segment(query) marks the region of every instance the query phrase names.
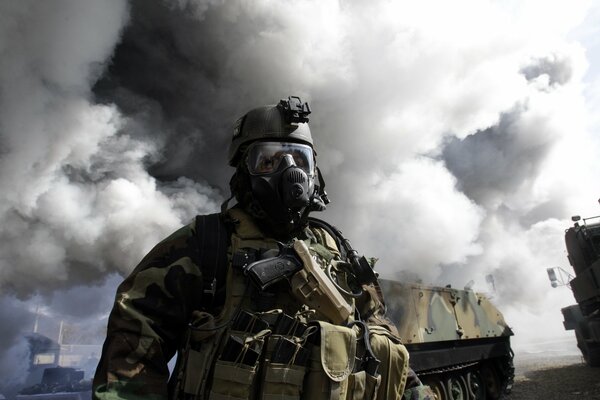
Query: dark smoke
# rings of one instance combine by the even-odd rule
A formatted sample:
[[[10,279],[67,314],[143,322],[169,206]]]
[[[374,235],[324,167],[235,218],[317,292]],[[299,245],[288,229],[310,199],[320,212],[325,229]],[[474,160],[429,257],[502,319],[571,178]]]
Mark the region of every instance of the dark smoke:
[[[470,198],[480,204],[488,205],[504,193],[514,192],[524,185],[531,184],[537,175],[554,143],[556,136],[548,127],[544,127],[544,121],[540,120],[536,126],[537,132],[523,129],[522,124],[523,113],[520,109],[502,115],[498,124],[470,135],[463,139],[451,138],[442,150],[442,157],[448,169],[458,180],[459,188]]]
[[[0,288],[6,307],[22,308],[42,298],[54,316],[89,324],[107,314],[118,276],[126,275],[151,246],[197,214],[216,211],[228,193],[228,180],[233,170],[225,164],[232,122],[251,107],[273,103],[288,95],[298,95],[312,104],[311,127],[332,203],[323,216],[343,229],[358,250],[380,258],[378,268],[385,277],[410,276],[424,281],[460,285],[493,272],[498,279],[498,301],[507,306],[526,300],[557,306],[566,296],[549,301],[541,274],[548,265],[563,262],[560,243],[568,212],[582,212],[597,196],[589,184],[597,170],[575,158],[582,147],[591,161],[597,153],[587,144],[586,112],[579,87],[585,59],[580,49],[561,36],[574,20],[548,20],[533,36],[531,26],[539,20],[526,13],[485,2],[477,5],[434,3],[437,19],[428,4],[408,6],[391,2],[315,2],[163,1],[103,2],[65,0],[49,3],[23,1],[0,4],[0,269]],[[0,336],[6,350],[0,356],[8,357],[16,332]],[[530,280],[539,291],[524,292],[523,283]],[[28,323],[14,322],[14,326],[26,331]],[[507,30],[514,13],[521,18]],[[549,6],[559,16],[564,8]],[[580,9],[569,4],[570,13]]]

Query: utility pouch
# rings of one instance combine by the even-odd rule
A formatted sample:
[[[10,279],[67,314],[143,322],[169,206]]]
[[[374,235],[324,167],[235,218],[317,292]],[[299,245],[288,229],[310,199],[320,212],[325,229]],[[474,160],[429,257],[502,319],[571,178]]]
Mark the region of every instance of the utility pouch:
[[[305,378],[302,399],[310,400],[333,399],[344,399],[347,390],[348,378],[353,370],[356,353],[356,334],[354,330],[346,327],[333,325],[323,321],[317,321],[316,323],[319,328],[317,340],[311,351],[307,373]]]
[[[279,335],[273,335],[269,337],[267,345],[267,356],[264,363],[261,396],[261,400],[296,400],[300,399],[309,353],[308,349],[304,347],[304,339],[296,337],[287,337]]]
[[[398,399],[402,398],[409,370],[409,354],[399,338],[383,327],[378,325],[369,325],[369,339],[371,348],[376,358],[380,360],[379,369],[381,381],[378,391],[377,399]]]

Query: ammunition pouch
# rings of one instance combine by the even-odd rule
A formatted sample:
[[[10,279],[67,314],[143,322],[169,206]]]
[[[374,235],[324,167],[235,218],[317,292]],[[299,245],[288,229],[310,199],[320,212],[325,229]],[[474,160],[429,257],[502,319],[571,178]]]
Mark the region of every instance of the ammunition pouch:
[[[188,399],[202,399],[207,392],[210,400],[260,399],[265,400],[299,400],[341,399],[354,400],[400,398],[404,390],[408,372],[408,353],[397,337],[383,327],[371,326],[361,332],[368,334],[368,343],[357,337],[357,329],[332,324],[322,321],[314,321],[308,326],[276,309],[269,313],[252,313],[241,310],[233,320],[230,329],[217,329],[213,316],[203,312],[194,312],[195,318],[189,329],[188,351],[183,352],[182,362],[185,368],[176,368],[179,398]],[[370,347],[377,362],[375,366],[367,361],[365,347]]]
[[[271,332],[268,330],[263,330],[257,333],[248,332],[232,331],[219,358],[216,362],[214,367],[212,384],[209,397],[210,400],[240,400],[253,398],[255,379],[258,370],[260,359],[264,345],[264,339]]]
[[[319,329],[316,342],[311,351],[309,366],[305,381],[305,391],[302,398],[308,400],[343,399],[347,390],[348,378],[353,371],[356,353],[356,334],[353,329],[341,326],[334,325],[321,321],[315,322]]]
[[[219,356],[215,363],[209,397],[210,400],[240,400],[253,398],[255,381],[264,347],[265,340],[271,332],[269,324],[258,315],[241,309],[231,322],[231,326]]]
[[[308,358],[310,352],[306,346],[306,336],[301,338],[292,336],[272,335],[268,340],[265,362],[263,366],[263,376],[260,400],[298,400],[301,396]]]
[[[369,337],[370,345],[374,355],[380,362],[379,367],[381,383],[377,391],[377,399],[399,399],[402,397],[406,383],[409,370],[409,354],[399,338],[382,326],[374,325],[369,325]]]
[[[379,399],[402,399],[408,373],[408,353],[406,349],[401,343],[400,339],[383,327],[373,326],[368,326],[368,342],[367,347],[371,347],[374,356],[380,361],[375,368],[371,368],[368,363],[364,363],[364,358],[367,353],[361,340],[357,340],[355,329],[333,325],[323,322],[318,322],[320,329],[320,338],[312,349],[310,363],[305,382],[305,393],[302,398],[307,400],[320,399],[370,400]],[[362,365],[358,365],[359,360],[363,361]]]

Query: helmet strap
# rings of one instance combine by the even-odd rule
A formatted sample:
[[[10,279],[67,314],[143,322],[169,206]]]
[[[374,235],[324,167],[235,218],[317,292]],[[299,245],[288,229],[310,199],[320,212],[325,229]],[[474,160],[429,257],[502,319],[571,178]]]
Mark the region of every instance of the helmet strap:
[[[320,198],[324,205],[326,205],[330,203],[330,201],[327,194],[325,190],[325,182],[322,174],[319,168],[317,167],[316,167],[318,178],[319,184],[317,190],[317,196]]]

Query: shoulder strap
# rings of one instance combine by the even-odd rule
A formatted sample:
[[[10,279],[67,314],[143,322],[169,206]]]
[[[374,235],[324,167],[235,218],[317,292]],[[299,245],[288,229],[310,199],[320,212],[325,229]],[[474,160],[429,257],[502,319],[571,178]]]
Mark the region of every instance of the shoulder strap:
[[[228,265],[227,250],[230,243],[230,230],[226,222],[223,214],[219,213],[205,215],[200,215],[196,217],[196,235],[199,252],[200,266],[202,273],[203,290],[202,297],[202,308],[207,309],[211,308],[215,303],[218,304],[224,303],[225,287]]]
[[[309,217],[309,226],[323,229],[330,234],[329,235],[333,237],[336,242],[338,248],[340,252],[342,259],[346,259],[348,255],[349,242],[345,238],[340,230],[334,226],[320,219],[313,217]]]

